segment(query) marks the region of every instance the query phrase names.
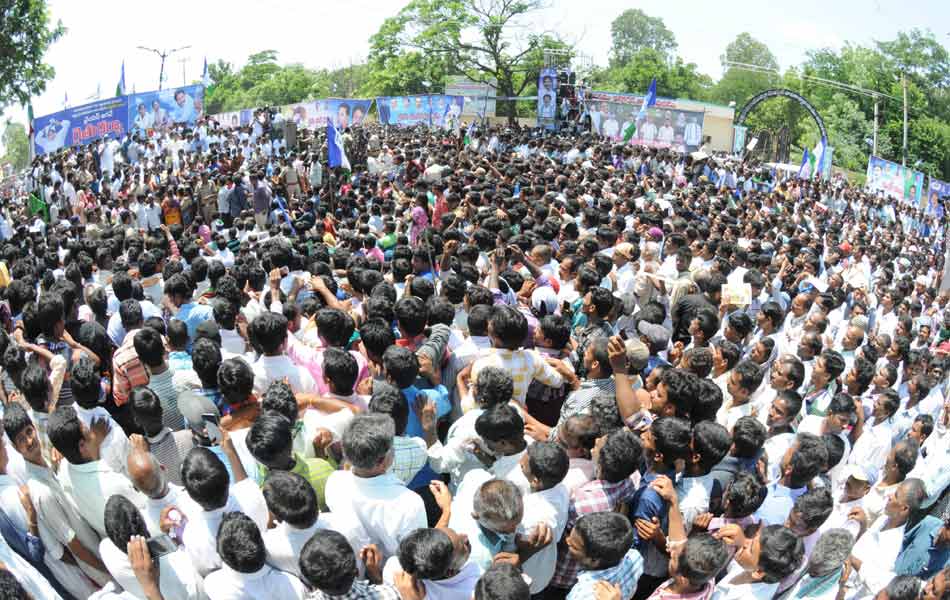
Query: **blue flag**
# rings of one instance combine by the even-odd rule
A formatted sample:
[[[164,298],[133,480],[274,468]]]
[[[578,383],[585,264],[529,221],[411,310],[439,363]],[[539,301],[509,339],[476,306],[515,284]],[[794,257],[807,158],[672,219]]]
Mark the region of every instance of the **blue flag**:
[[[808,174],[806,173],[806,169],[809,165],[809,152],[807,148],[805,148],[803,153],[802,160],[798,174],[798,179],[807,178]]]
[[[626,129],[623,133],[623,138],[624,142],[628,142],[634,137],[639,123],[646,119],[647,113],[647,109],[655,105],[657,100],[656,85],[658,85],[654,76],[644,98],[636,118]]]
[[[347,170],[352,169],[346,155],[341,134],[332,123],[328,122],[327,127],[327,142],[329,158],[328,162],[330,168],[342,167]]]
[[[204,60],[202,76],[202,83],[207,89],[211,84],[210,75],[208,71],[208,66],[206,56]]]

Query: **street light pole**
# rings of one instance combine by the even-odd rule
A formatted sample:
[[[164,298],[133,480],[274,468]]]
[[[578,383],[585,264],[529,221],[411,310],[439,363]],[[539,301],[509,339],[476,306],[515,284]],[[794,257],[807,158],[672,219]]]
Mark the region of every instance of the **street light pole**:
[[[908,154],[908,115],[907,92],[907,81],[904,71],[901,74],[901,81],[903,93],[903,132],[902,155],[902,166],[906,167],[906,163]]]
[[[161,59],[160,68],[159,91],[161,91],[164,77],[164,65],[167,58],[177,52],[192,48],[189,44],[188,46],[181,47],[170,50],[161,51],[157,49],[140,46],[138,46],[138,49],[152,52],[158,55]]]
[[[878,156],[877,152],[878,144],[878,121],[879,101],[877,96],[874,96],[874,111],[873,134],[873,148],[872,153],[874,156]]]

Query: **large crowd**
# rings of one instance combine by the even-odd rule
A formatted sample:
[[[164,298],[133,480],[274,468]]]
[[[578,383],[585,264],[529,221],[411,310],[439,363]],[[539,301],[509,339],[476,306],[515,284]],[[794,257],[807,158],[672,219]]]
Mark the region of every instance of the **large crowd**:
[[[352,170],[329,166],[325,132],[299,132],[292,141],[265,119],[234,130],[202,118],[195,124],[113,137],[39,156],[5,193],[0,228],[0,369],[3,433],[0,456],[0,598],[224,600],[250,599],[555,600],[950,599],[950,403],[947,368],[950,349],[950,294],[941,290],[947,221],[843,179],[784,179],[751,160],[708,152],[692,155],[608,142],[598,136],[482,124],[459,133],[363,124],[341,133]]]

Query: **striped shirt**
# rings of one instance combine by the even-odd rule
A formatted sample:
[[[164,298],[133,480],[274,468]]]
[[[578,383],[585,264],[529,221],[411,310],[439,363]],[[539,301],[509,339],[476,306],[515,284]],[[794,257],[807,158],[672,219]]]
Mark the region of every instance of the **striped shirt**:
[[[123,343],[115,352],[113,356],[114,383],[113,390],[116,406],[121,406],[127,403],[132,389],[138,386],[147,385],[149,381],[149,374],[136,353],[133,342],[137,329],[127,333]]]
[[[510,373],[513,380],[513,391],[512,400],[522,405],[525,404],[528,388],[533,380],[537,380],[546,385],[554,387],[560,387],[563,381],[560,375],[537,351],[525,349],[514,350],[495,348],[489,354],[475,360],[471,374],[471,380],[476,381],[480,371],[487,367],[498,367]]]
[[[559,428],[572,416],[590,414],[590,406],[594,399],[601,394],[614,395],[616,388],[614,378],[611,376],[607,378],[584,380],[576,391],[570,393],[561,406],[560,414],[556,426],[550,431],[549,440],[554,441],[557,437]]]
[[[185,420],[179,409],[177,400],[178,396],[172,381],[173,373],[171,369],[167,369],[160,373],[152,373],[149,381],[147,387],[153,391],[158,397],[163,411],[163,425],[174,431],[179,431],[186,428]]]
[[[636,549],[630,549],[617,565],[605,569],[595,570],[584,570],[579,573],[577,583],[571,590],[566,600],[594,600],[599,597],[595,592],[595,582],[600,581],[605,581],[619,586],[621,590],[621,598],[631,598],[636,590],[638,581],[644,570],[644,562],[642,557]]]
[[[180,466],[188,452],[194,447],[191,430],[173,431],[165,426],[157,435],[146,437],[150,453],[154,455],[159,462],[166,467],[166,471],[169,481],[178,485],[182,485],[180,471]]]

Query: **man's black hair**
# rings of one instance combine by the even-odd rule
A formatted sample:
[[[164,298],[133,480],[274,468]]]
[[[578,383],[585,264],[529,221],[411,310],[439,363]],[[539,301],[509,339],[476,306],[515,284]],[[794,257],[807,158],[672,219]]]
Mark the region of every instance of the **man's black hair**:
[[[165,344],[160,334],[151,328],[142,328],[134,335],[133,344],[136,352],[143,365],[147,367],[160,367],[164,362]]]
[[[415,353],[406,348],[398,346],[392,346],[383,353],[383,365],[386,374],[401,390],[411,386],[418,376],[419,368],[419,363]]]
[[[189,451],[181,465],[181,477],[182,483],[190,498],[205,510],[215,510],[224,507],[228,500],[230,479],[228,472],[221,460],[210,450],[204,447],[194,447]]]
[[[563,480],[569,470],[569,459],[564,449],[559,445],[553,442],[537,442],[530,445],[527,450],[529,465],[532,474],[539,479],[543,490],[552,488]]]
[[[323,356],[324,360],[323,365],[324,375],[330,380],[330,384],[334,392],[341,395],[348,395],[352,393],[359,373],[359,366],[356,359],[349,352],[333,347],[325,349]]]
[[[262,486],[262,492],[269,511],[278,520],[298,529],[306,529],[314,525],[319,515],[319,508],[315,490],[307,480],[300,475],[292,472],[282,471],[272,471],[267,476]]]
[[[576,523],[575,528],[583,542],[585,556],[594,561],[598,570],[610,568],[619,564],[634,543],[634,532],[628,518],[616,512],[598,512],[582,516]]]
[[[205,338],[201,338],[196,340],[192,348],[192,362],[193,368],[198,376],[203,388],[208,389],[216,389],[218,370],[222,362],[222,358],[220,348],[209,339]]]
[[[598,477],[610,483],[617,483],[630,476],[640,465],[642,453],[642,448],[639,438],[629,430],[621,429],[610,433],[599,452],[599,459],[596,466],[599,470]]]
[[[299,563],[300,571],[306,583],[311,587],[331,596],[344,596],[349,592],[358,574],[356,557],[347,539],[337,531],[326,529],[318,529],[304,545],[300,552]]]
[[[479,416],[475,422],[475,429],[478,435],[483,439],[494,442],[508,441],[516,439],[523,435],[524,429],[524,421],[518,411],[513,407],[507,404],[501,404],[488,409]]]
[[[274,355],[286,341],[287,335],[287,320],[284,316],[269,311],[265,311],[254,319],[250,324],[248,333],[252,343],[262,353],[266,355]]]
[[[765,441],[767,433],[765,426],[760,423],[757,418],[750,416],[745,416],[737,420],[733,427],[732,434],[734,454],[737,458],[745,458],[750,459],[757,458],[761,451]]]
[[[315,321],[319,334],[327,343],[330,347],[342,348],[346,347],[355,329],[355,325],[353,319],[346,313],[338,309],[330,308],[325,308],[317,312]]]
[[[413,337],[421,334],[425,329],[428,319],[428,312],[424,301],[419,298],[412,296],[405,296],[397,301],[394,308],[397,322],[409,337]]]
[[[526,317],[519,310],[507,305],[496,305],[493,309],[490,321],[490,328],[494,336],[498,338],[503,348],[513,350],[522,346],[528,333],[528,325]]]
[[[250,574],[261,570],[265,564],[266,550],[260,530],[255,522],[242,512],[226,512],[223,517],[217,533],[217,551],[223,563],[230,568],[240,573]]]

